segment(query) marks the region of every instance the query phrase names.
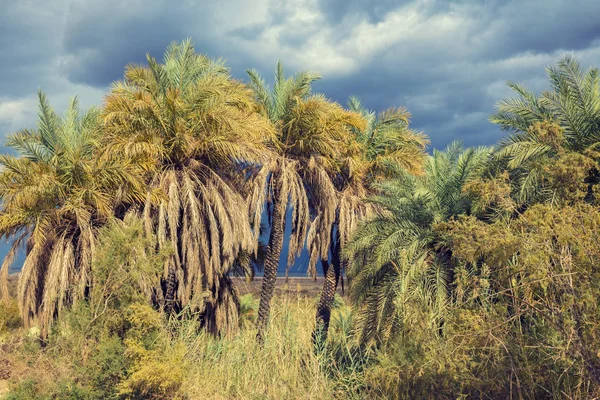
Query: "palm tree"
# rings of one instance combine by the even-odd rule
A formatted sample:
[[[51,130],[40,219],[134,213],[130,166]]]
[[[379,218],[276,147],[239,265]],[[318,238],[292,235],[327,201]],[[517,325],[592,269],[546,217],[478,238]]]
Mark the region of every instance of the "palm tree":
[[[374,218],[360,225],[347,245],[343,255],[350,258],[349,275],[351,280],[350,296],[357,308],[356,323],[357,338],[360,342],[373,343],[385,342],[392,334],[401,328],[408,308],[415,305],[430,309],[431,324],[436,325],[439,321],[439,315],[447,303],[447,278],[449,271],[449,255],[438,247],[440,242],[433,229],[435,224],[469,211],[469,196],[463,190],[466,183],[478,177],[491,153],[490,148],[470,148],[465,151],[459,143],[452,143],[444,152],[436,151],[426,160],[424,176],[416,176],[405,173],[400,177],[379,184],[380,193],[371,200],[378,208]]]
[[[252,254],[257,250],[258,226],[250,227],[246,200],[235,185],[244,166],[263,161],[268,154],[263,142],[273,134],[269,121],[258,114],[252,93],[244,84],[231,78],[222,62],[196,53],[191,40],[180,43],[173,43],[167,48],[162,65],[147,55],[148,66],[130,65],[126,68],[124,80],[114,84],[105,102],[104,121],[113,147],[126,157],[135,160],[147,169],[150,189],[162,193],[160,200],[154,203],[149,196],[142,209],[147,230],[156,233],[159,248],[170,248],[173,254],[164,265],[163,307],[168,311],[186,309],[200,313],[205,326],[213,333],[232,333],[237,327],[237,296],[228,275],[239,254],[244,251]]]
[[[262,343],[268,321],[270,309],[283,242],[285,227],[285,216],[288,209],[292,209],[292,230],[287,261],[289,267],[303,248],[307,233],[314,236],[312,243],[322,243],[308,248],[311,253],[321,250],[320,257],[326,260],[329,237],[329,232],[318,228],[330,225],[335,217],[336,201],[336,191],[332,178],[338,171],[337,161],[342,155],[353,127],[361,129],[364,125],[364,120],[360,115],[345,110],[337,104],[329,101],[320,95],[311,95],[311,83],[320,77],[307,72],[302,72],[291,78],[285,78],[282,63],[278,62],[276,70],[274,85],[272,91],[256,70],[248,70],[250,82],[262,111],[276,127],[276,134],[268,144],[277,155],[275,159],[263,168],[260,182],[268,189],[257,192],[252,201],[256,206],[268,201],[271,226],[269,241],[265,261],[263,283],[257,321],[257,339]],[[255,210],[255,220],[260,218],[261,210]],[[309,273],[315,273],[314,262]]]
[[[565,56],[558,61],[557,66],[546,68],[552,91],[545,91],[539,96],[521,85],[512,82],[507,85],[519,96],[500,101],[497,106],[498,112],[490,118],[490,121],[513,133],[501,142],[497,157],[509,159],[508,167],[516,170],[519,187],[520,200],[524,202],[540,196],[550,198],[551,194],[543,196],[541,182],[542,168],[550,160],[556,160],[568,152],[587,154],[594,150],[600,139],[600,73],[597,67],[584,72],[578,62],[572,56]],[[585,182],[591,185],[598,183],[600,177],[597,170],[591,168]]]
[[[343,167],[336,182],[339,193],[339,197],[334,224],[330,228],[331,238],[329,251],[332,255],[331,263],[323,262],[325,279],[317,309],[315,338],[320,337],[323,341],[327,335],[331,309],[340,278],[344,271],[347,260],[339,255],[360,222],[373,214],[373,204],[365,202],[366,196],[376,193],[376,184],[383,179],[397,177],[406,172],[421,175],[426,154],[424,150],[428,142],[426,136],[409,128],[410,113],[402,108],[391,108],[378,115],[364,108],[361,102],[355,97],[350,97],[347,105],[350,110],[363,116],[367,122],[365,129],[353,129],[352,142],[344,159],[342,159]]]
[[[63,309],[84,296],[90,284],[90,272],[98,229],[110,219],[119,208],[143,199],[144,188],[142,178],[135,164],[117,158],[102,149],[98,109],[91,109],[81,115],[76,97],[72,100],[63,118],[59,117],[50,106],[44,94],[40,92],[37,129],[21,131],[8,136],[7,145],[16,151],[17,155],[0,155],[0,163],[3,168],[0,174],[0,234],[14,240],[2,266],[2,280],[5,281],[16,253],[22,245],[26,243],[26,257],[19,278],[18,299],[25,326],[31,326],[37,317],[42,331],[42,337],[46,337],[49,328],[55,316],[60,315]]]

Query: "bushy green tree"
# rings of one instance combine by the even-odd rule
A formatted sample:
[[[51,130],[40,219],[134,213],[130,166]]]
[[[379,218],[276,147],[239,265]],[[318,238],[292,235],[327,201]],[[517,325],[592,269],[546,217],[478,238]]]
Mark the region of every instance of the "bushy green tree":
[[[478,177],[491,152],[490,148],[464,149],[459,143],[453,143],[443,152],[434,150],[434,154],[425,161],[425,174],[417,177],[406,174],[400,178],[381,184],[381,193],[371,200],[381,208],[374,218],[362,224],[348,244],[346,256],[350,258],[349,278],[351,282],[350,295],[358,313],[355,318],[358,342],[366,344],[385,342],[404,325],[412,321],[414,307],[421,307],[428,312],[432,328],[440,323],[440,317],[449,300],[447,290],[451,272],[450,254],[442,248],[439,238],[433,229],[435,224],[469,211],[470,199],[463,189],[468,182]]]

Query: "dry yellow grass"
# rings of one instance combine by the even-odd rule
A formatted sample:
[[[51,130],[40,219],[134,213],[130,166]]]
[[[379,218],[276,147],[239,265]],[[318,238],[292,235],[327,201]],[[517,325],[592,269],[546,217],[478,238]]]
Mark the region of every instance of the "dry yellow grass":
[[[128,369],[128,377],[117,385],[118,392],[125,398],[137,398],[140,392],[150,394],[143,398],[206,399],[330,399],[338,397],[335,392],[337,386],[325,369],[331,364],[325,353],[316,352],[311,337],[314,325],[316,298],[289,294],[279,296],[274,299],[270,322],[264,346],[257,345],[254,318],[257,299],[245,296],[246,303],[241,316],[242,330],[232,338],[217,338],[205,332],[198,333],[197,323],[190,321],[179,321],[159,329],[159,344],[147,352],[134,341],[127,345],[127,353],[136,360]],[[80,377],[82,365],[87,364],[88,346],[80,343],[81,332],[69,329],[60,332],[61,340],[43,349],[33,344],[26,331],[19,329],[12,332],[0,355],[5,356],[10,364],[11,375],[3,384],[9,383],[17,397],[25,394],[41,399],[48,395],[66,396],[65,388],[81,379],[88,380],[88,376]],[[140,315],[139,319],[145,324],[155,317]],[[29,382],[34,382],[32,391],[23,391]],[[132,354],[139,350],[138,357]],[[89,372],[96,373],[93,367]]]
[[[270,325],[264,347],[258,346],[255,339],[256,331],[250,322],[233,340],[219,340],[203,335],[191,341],[186,341],[189,345],[188,359],[190,363],[190,369],[184,385],[184,392],[192,399],[328,399],[334,397],[328,379],[322,369],[324,364],[315,353],[311,338],[314,325],[315,299],[296,297],[280,297],[275,299]]]

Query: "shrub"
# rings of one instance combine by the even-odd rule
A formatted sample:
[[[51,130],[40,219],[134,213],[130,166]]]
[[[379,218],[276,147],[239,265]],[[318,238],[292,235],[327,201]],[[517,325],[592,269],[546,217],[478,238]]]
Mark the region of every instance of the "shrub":
[[[15,299],[10,299],[5,302],[0,302],[0,334],[6,332],[16,329],[22,326],[22,322],[17,303]]]

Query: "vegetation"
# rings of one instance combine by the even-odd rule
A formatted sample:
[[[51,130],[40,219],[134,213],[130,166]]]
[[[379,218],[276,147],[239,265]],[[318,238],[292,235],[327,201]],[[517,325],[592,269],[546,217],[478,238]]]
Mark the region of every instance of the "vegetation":
[[[544,185],[542,169],[549,164],[549,160],[557,160],[569,163],[570,161],[583,162],[576,154],[596,158],[597,145],[600,138],[600,96],[600,80],[597,67],[584,72],[576,60],[567,55],[558,61],[557,67],[546,68],[552,91],[545,92],[539,97],[521,85],[509,82],[509,87],[518,94],[518,98],[510,98],[499,103],[497,112],[490,120],[513,133],[501,142],[497,156],[508,159],[508,167],[515,170],[513,180],[518,183],[520,201],[542,202],[553,196],[553,190]],[[591,185],[600,182],[600,173],[590,163],[585,182]],[[553,130],[547,125],[552,122],[555,122]],[[590,185],[589,197],[593,195]]]
[[[483,167],[491,152],[488,148],[470,149],[465,150],[457,143],[453,143],[443,152],[434,150],[433,156],[429,157],[425,165],[425,174],[417,177],[407,174],[382,184],[379,196],[372,198],[372,202],[379,206],[375,217],[360,227],[347,247],[347,256],[353,261],[349,273],[352,284],[350,296],[356,307],[355,326],[357,338],[361,343],[378,343],[386,340],[415,323],[414,317],[434,328],[442,323],[441,317],[448,302],[448,288],[452,264],[451,257],[433,228],[438,224],[468,211],[468,197],[464,189]],[[423,313],[416,313],[416,309],[428,314],[425,319]]]
[[[341,170],[339,162],[346,147],[351,144],[351,129],[364,128],[365,122],[360,114],[346,110],[321,95],[311,95],[311,83],[319,77],[305,71],[292,78],[285,78],[282,63],[278,62],[276,70],[274,85],[272,91],[255,70],[248,71],[254,92],[261,111],[274,125],[276,133],[268,145],[274,154],[272,160],[262,167],[259,195],[251,199],[255,205],[262,205],[266,196],[269,207],[270,235],[266,254],[263,283],[257,321],[258,339],[262,341],[268,320],[278,266],[282,249],[286,210],[293,209],[292,230],[288,251],[287,266],[291,266],[303,247],[306,239],[310,254],[309,272],[315,275],[317,258],[327,260],[332,226],[334,222],[337,203],[337,196],[334,180]],[[254,218],[259,217],[257,211]]]
[[[351,97],[348,102],[349,109],[364,117],[367,123],[364,129],[353,128],[352,144],[347,148],[341,172],[335,179],[337,194],[337,207],[334,221],[330,229],[330,239],[328,252],[332,255],[330,264],[326,258],[322,258],[324,281],[323,288],[317,308],[315,334],[323,340],[326,339],[334,296],[337,290],[338,284],[346,269],[347,259],[340,255],[360,222],[373,216],[374,204],[366,202],[365,198],[378,192],[377,185],[382,179],[390,179],[402,175],[404,171],[414,174],[421,174],[425,157],[424,149],[428,142],[426,136],[409,128],[410,113],[403,108],[391,108],[379,114],[366,110],[357,98]]]
[[[71,101],[64,118],[57,116],[50,106],[44,94],[40,92],[38,126],[36,130],[24,130],[8,136],[7,145],[16,150],[18,156],[0,155],[0,196],[2,200],[2,210],[0,214],[0,231],[7,237],[12,237],[13,244],[2,265],[2,290],[5,301],[8,295],[8,271],[19,248],[26,244],[27,254],[20,275],[18,291],[18,301],[25,326],[30,327],[36,319],[45,337],[49,326],[65,307],[83,298],[91,283],[89,277],[98,227],[114,216],[117,210],[142,199],[144,186],[139,173],[140,167],[126,159],[104,152],[101,144],[102,134],[97,110],[93,109],[81,115],[76,98]]]
[[[148,67],[133,65],[127,66],[124,81],[115,83],[105,102],[104,121],[108,146],[122,157],[135,160],[147,171],[148,194],[144,203],[137,206],[144,217],[146,228],[156,234],[159,248],[171,247],[172,255],[165,263],[164,289],[156,294],[168,312],[187,308],[192,312],[200,312],[208,329],[214,332],[228,331],[237,325],[237,299],[227,275],[240,251],[256,252],[258,235],[252,232],[244,207],[245,199],[235,183],[242,171],[243,163],[260,161],[267,155],[261,139],[272,134],[271,126],[256,113],[250,90],[240,82],[233,80],[220,62],[195,53],[192,42],[171,45],[166,51],[163,65],[148,56]],[[159,198],[154,200],[152,191],[159,191]]]
[[[305,71],[287,79],[279,62],[272,90],[254,69],[249,71],[249,84],[233,79],[222,62],[196,53],[190,41],[170,45],[161,64],[149,56],[145,66],[127,66],[124,80],[114,84],[101,107],[81,114],[74,99],[63,118],[56,115],[41,92],[38,128],[9,135],[8,144],[16,153],[0,156],[0,234],[14,243],[0,271],[0,396],[10,399],[317,398],[549,398],[587,399],[600,397],[600,248],[600,210],[598,206],[600,115],[600,76],[597,68],[584,72],[574,59],[566,57],[548,71],[551,89],[539,96],[517,84],[509,84],[518,97],[501,101],[491,121],[511,133],[495,147],[465,148],[458,142],[426,154],[427,136],[409,128],[410,113],[399,107],[377,114],[367,110],[353,97],[346,108],[312,91],[311,83],[319,77]],[[273,294],[283,244],[287,212],[293,214],[288,267],[305,245],[310,253],[310,272],[314,277],[319,259],[325,274],[320,298]],[[241,273],[249,279],[265,264],[260,299],[239,293],[232,275]],[[16,294],[9,285],[8,269],[22,250],[26,255]],[[348,280],[348,298],[335,294],[346,271]],[[268,232],[268,245],[260,242],[261,231]]]

